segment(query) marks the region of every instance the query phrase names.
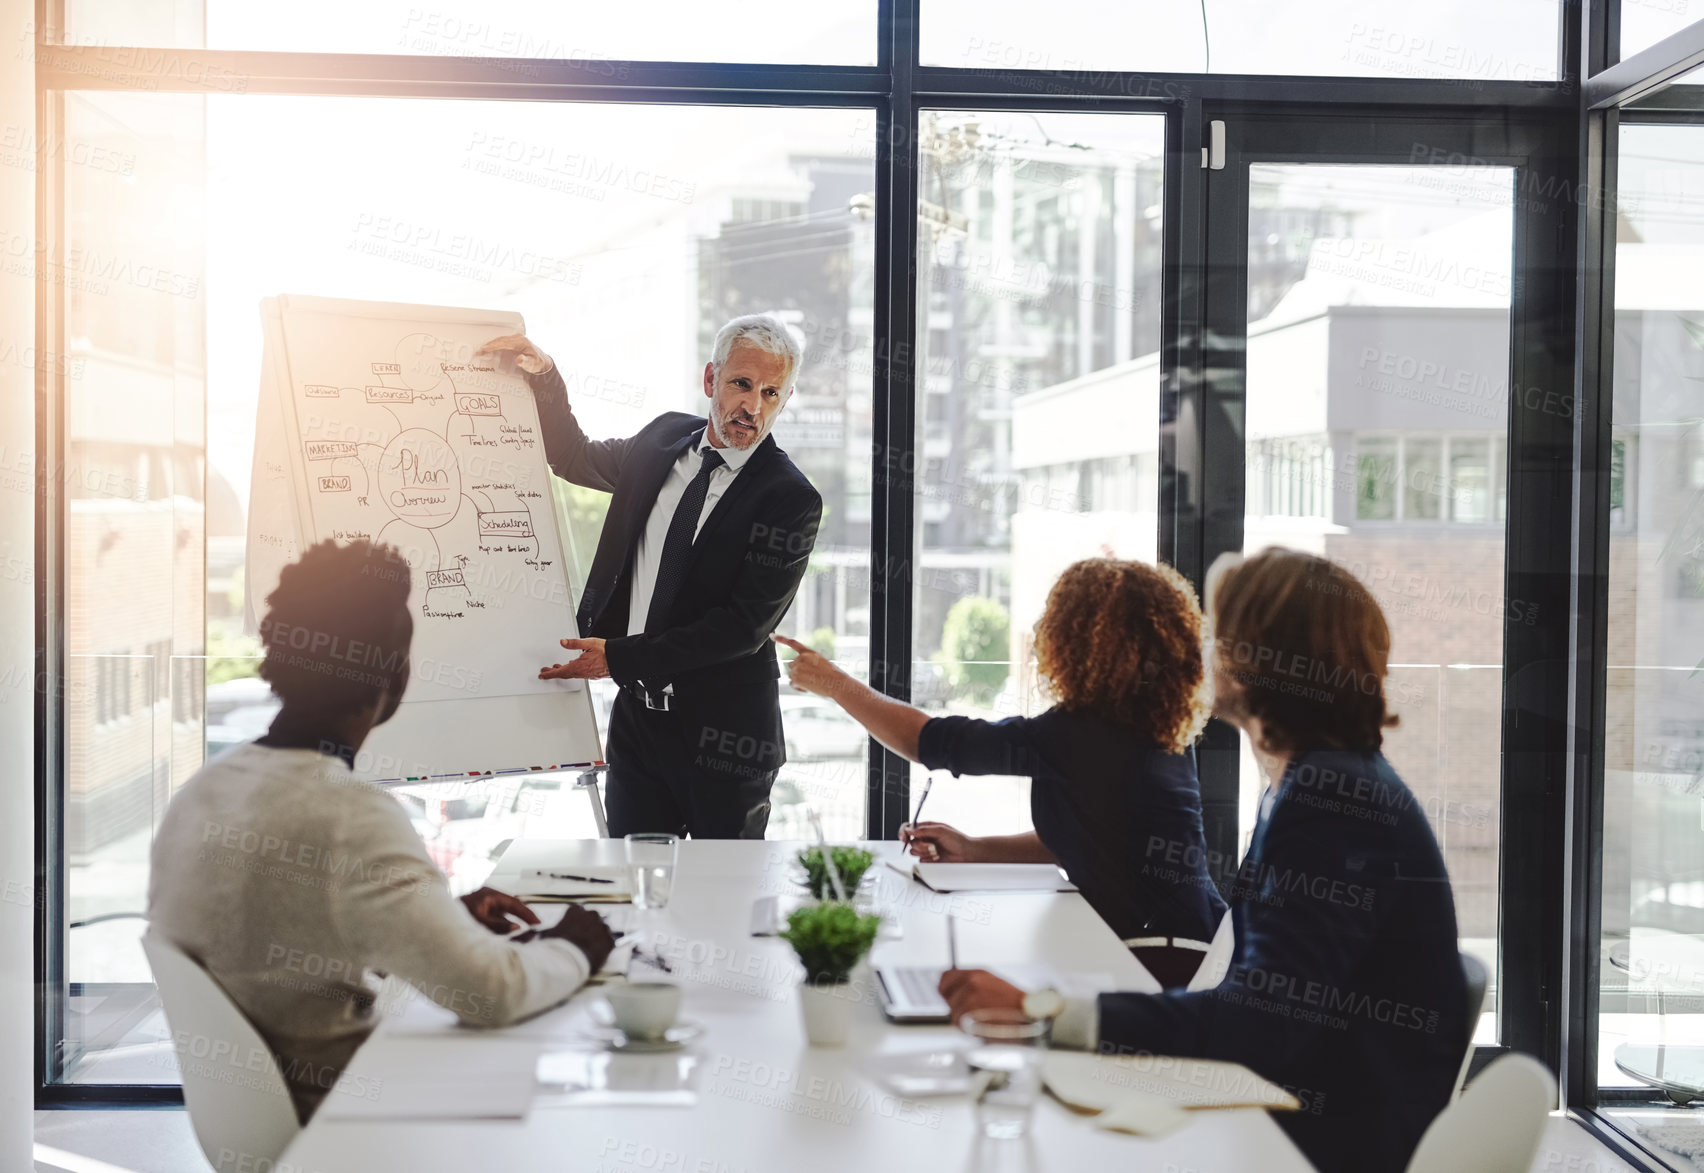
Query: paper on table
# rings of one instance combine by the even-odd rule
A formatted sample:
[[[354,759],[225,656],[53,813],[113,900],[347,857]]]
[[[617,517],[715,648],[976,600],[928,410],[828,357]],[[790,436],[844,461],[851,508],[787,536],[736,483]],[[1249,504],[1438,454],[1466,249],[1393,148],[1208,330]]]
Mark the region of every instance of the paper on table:
[[[536,1090],[536,1067],[543,1045],[538,1041],[468,1033],[446,1053],[441,1033],[431,1038],[406,1035],[388,1039],[384,1048],[357,1057],[357,1070],[339,1081],[318,1112],[331,1119],[517,1119],[526,1117]]]
[[[1188,1112],[1171,1101],[1142,1093],[1130,1092],[1122,1099],[1096,1116],[1093,1122],[1097,1128],[1159,1138],[1183,1128],[1190,1120]]]
[[[688,1051],[629,1055],[584,1049],[548,1051],[538,1059],[536,1074],[539,1090],[538,1107],[589,1107],[621,1105],[674,1106],[691,1107],[697,1100],[695,1085],[699,1057]]]
[[[631,874],[626,867],[590,867],[578,866],[561,868],[528,868],[521,872],[517,895],[526,902],[561,902],[565,901],[631,903]],[[562,874],[583,875],[613,881],[604,883],[559,879]]]
[[[525,1119],[538,1087],[531,1072],[520,1075],[509,1075],[456,1082],[407,1083],[388,1079],[381,1085],[374,1081],[370,1094],[343,1094],[334,1088],[317,1113],[323,1118],[348,1120],[411,1119]]]
[[[936,892],[993,891],[1069,892],[1077,890],[1054,864],[1039,864],[915,863],[911,865],[889,861],[889,866],[913,878]]]
[[[1083,1111],[1104,1111],[1117,1107],[1135,1095],[1151,1096],[1188,1109],[1256,1107],[1278,1110],[1298,1110],[1301,1104],[1284,1089],[1239,1064],[1210,1060],[1147,1055],[1112,1056],[1070,1051],[1049,1051],[1042,1060],[1045,1085],[1064,1103]]]

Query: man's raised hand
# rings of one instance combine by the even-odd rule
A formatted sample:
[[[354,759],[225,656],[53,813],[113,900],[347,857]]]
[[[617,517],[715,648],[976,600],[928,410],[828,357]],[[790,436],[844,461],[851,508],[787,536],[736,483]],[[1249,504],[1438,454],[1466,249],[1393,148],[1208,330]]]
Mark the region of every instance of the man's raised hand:
[[[524,334],[513,334],[492,339],[475,351],[475,356],[492,355],[498,357],[500,369],[505,362],[511,362],[523,372],[536,375],[549,371],[553,366],[553,360],[528,339]]]

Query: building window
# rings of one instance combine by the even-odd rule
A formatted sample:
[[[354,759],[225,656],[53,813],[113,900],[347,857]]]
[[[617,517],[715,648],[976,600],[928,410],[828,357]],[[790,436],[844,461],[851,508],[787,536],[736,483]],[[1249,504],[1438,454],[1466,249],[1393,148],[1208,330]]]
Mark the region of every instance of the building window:
[[[1357,520],[1374,521],[1397,520],[1396,489],[1398,481],[1398,442],[1393,438],[1363,438],[1357,444]]]
[[[1331,460],[1329,447],[1324,436],[1292,436],[1251,441],[1248,472],[1248,513],[1258,516],[1325,518],[1328,514],[1329,499],[1325,489]]]
[[[165,640],[151,642],[146,646],[145,653],[148,658],[149,679],[151,687],[147,702],[151,706],[159,704],[166,700],[169,694],[171,679],[171,641]]]
[[[205,662],[198,653],[192,656],[176,657],[171,661],[172,687],[171,692],[173,721],[180,723],[195,723],[202,719],[205,708],[205,685],[203,667]]]
[[[96,691],[95,704],[97,725],[106,725],[117,721],[131,713],[131,676],[129,654],[128,649],[96,658]]]
[[[1475,525],[1502,524],[1506,516],[1505,440],[1497,436],[1435,435],[1414,436],[1364,435],[1356,437],[1357,500],[1356,521],[1444,522]]]

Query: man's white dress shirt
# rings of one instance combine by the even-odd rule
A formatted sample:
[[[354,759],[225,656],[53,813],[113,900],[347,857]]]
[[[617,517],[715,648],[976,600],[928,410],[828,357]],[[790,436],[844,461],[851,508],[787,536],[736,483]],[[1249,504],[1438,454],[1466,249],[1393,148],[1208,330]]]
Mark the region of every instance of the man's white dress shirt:
[[[702,463],[702,452],[711,447],[707,428],[674,464],[658,492],[656,501],[638,541],[631,583],[628,635],[640,635],[644,632],[666,536],[676,510],[690,483],[697,475]],[[704,503],[694,531],[695,539],[705,520],[759,445],[755,443],[747,448],[728,447],[717,450],[725,462],[711,473]]]

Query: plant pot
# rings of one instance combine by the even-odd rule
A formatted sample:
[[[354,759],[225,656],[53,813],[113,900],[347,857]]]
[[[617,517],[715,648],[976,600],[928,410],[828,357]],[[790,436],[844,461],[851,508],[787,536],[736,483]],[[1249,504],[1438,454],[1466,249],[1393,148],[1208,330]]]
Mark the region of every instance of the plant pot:
[[[800,1003],[807,1039],[811,1046],[828,1047],[843,1047],[847,1040],[854,1001],[845,982],[819,984],[806,982],[800,985]]]

